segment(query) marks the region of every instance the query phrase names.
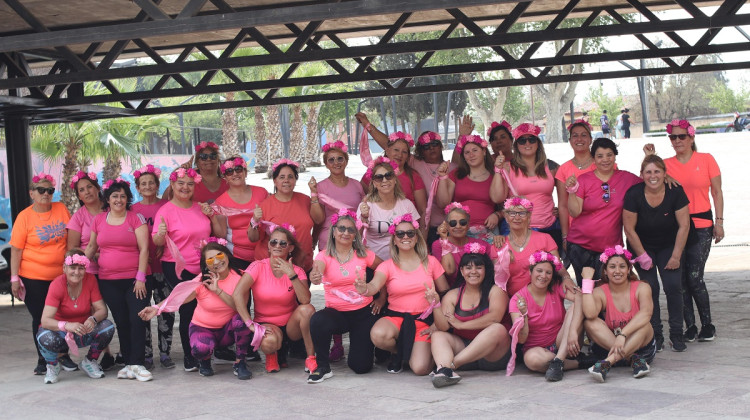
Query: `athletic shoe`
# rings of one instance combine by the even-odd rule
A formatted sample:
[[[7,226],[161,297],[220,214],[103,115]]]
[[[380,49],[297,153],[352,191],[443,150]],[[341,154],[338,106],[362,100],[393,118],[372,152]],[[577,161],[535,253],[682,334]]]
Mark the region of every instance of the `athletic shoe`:
[[[160,358],[160,363],[161,367],[167,369],[171,369],[176,367],[176,365],[172,360],[169,355],[161,355]]]
[[[546,380],[551,382],[555,382],[559,381],[563,379],[563,373],[564,361],[556,357],[551,361],[545,375]]]
[[[36,366],[33,371],[34,375],[45,375],[47,371],[47,364],[45,360],[41,359],[42,360],[39,360]]]
[[[95,379],[99,379],[105,376],[104,372],[101,369],[97,361],[89,359],[88,357],[84,357],[80,364],[80,369],[84,371],[91,378]]]
[[[113,356],[109,353],[105,352],[102,357],[101,360],[100,366],[103,371],[108,371],[112,369],[115,365],[115,360]]]
[[[313,384],[314,383],[320,383],[329,378],[333,377],[332,371],[330,367],[324,371],[320,369],[315,370],[308,376],[307,383]]]
[[[60,356],[58,358],[59,365],[61,365],[64,370],[69,372],[78,370],[79,369],[75,362],[73,362],[68,354],[64,354],[66,355]]]
[[[117,376],[118,379],[134,379],[135,377],[131,371],[131,370],[130,366],[126,366],[124,367],[118,371]]]
[[[398,357],[394,354],[393,354],[389,363],[387,367],[387,372],[393,374],[397,374],[403,371],[403,364],[402,360],[397,358]]]
[[[124,358],[121,353],[118,352],[115,356],[115,365],[120,366],[124,366],[126,365],[124,359]]]
[[[130,365],[130,371],[132,375],[131,379],[136,379],[141,382],[151,381],[153,379],[153,375],[144,366],[140,365]]]
[[[341,360],[344,356],[344,349],[342,344],[340,343],[334,343],[330,350],[329,359],[332,362],[337,362]]]
[[[308,356],[305,360],[305,366],[304,371],[308,373],[314,372],[317,368],[317,365],[316,356],[312,355],[314,356]]]
[[[389,361],[391,357],[391,353],[390,352],[376,347],[374,350],[374,355],[375,363],[380,364],[384,363]]]
[[[644,377],[650,373],[650,368],[647,362],[643,358],[633,355],[632,358],[631,366],[633,370],[633,378],[639,378]]]
[[[61,368],[60,363],[54,365],[50,364],[46,364],[45,368],[46,372],[44,380],[44,384],[53,384],[58,382],[58,376],[60,372]]]
[[[663,336],[656,336],[655,339],[656,345],[655,343],[656,348],[656,352],[658,353],[663,351],[664,344],[664,340]]]
[[[210,358],[208,359],[199,361],[199,372],[200,376],[208,377],[209,376],[213,376],[214,372],[211,365],[211,360]]]
[[[268,373],[280,372],[280,367],[278,361],[278,356],[276,352],[268,354],[264,355],[266,356],[265,368]]]
[[[198,362],[194,357],[190,356],[185,356],[183,360],[184,368],[185,372],[193,372],[198,371]]]
[[[144,359],[144,367],[149,370],[153,370],[154,366],[153,357],[148,357]]]
[[[245,361],[241,360],[233,365],[233,371],[234,375],[238,377],[238,379],[243,380],[248,380],[252,378],[252,372],[248,369]]]
[[[606,376],[611,367],[611,363],[606,360],[602,360],[597,362],[592,366],[588,370],[589,372],[597,381],[602,383],[605,382]]]
[[[246,361],[251,362],[255,362],[260,361],[262,360],[260,354],[257,350],[252,350],[247,354],[246,359]]]
[[[221,348],[214,349],[214,360],[215,364],[233,364],[236,359],[236,355],[235,351],[225,347]]]
[[[697,326],[693,325],[689,327],[685,330],[684,336],[684,340],[691,343],[695,341],[698,335],[698,331]]]
[[[699,342],[703,342],[712,341],[715,339],[715,327],[711,324],[706,324],[708,325],[703,325],[697,338]]]
[[[435,388],[440,388],[448,386],[457,384],[462,378],[458,375],[451,369],[447,367],[441,367],[437,372],[432,379],[432,383]]]
[[[670,339],[672,351],[677,352],[683,352],[687,350],[687,346],[683,340],[683,336],[681,335],[673,335],[669,337],[671,338]]]

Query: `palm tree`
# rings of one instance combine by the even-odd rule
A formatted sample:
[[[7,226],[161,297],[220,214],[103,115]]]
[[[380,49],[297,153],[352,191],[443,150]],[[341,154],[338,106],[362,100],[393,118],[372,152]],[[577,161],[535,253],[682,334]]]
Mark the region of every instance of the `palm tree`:
[[[240,148],[238,142],[238,122],[235,108],[227,108],[223,110],[222,117],[222,148],[225,157],[239,156],[240,152]],[[234,102],[235,92],[227,92],[225,95],[225,102]]]
[[[321,166],[320,159],[320,142],[318,128],[318,118],[319,112],[322,106],[321,102],[308,103],[307,111],[306,126],[307,140],[305,150],[306,150],[305,161],[308,166]]]
[[[269,164],[268,148],[266,141],[266,133],[264,116],[261,107],[257,107],[253,109],[255,126],[254,136],[256,144],[256,152],[255,173],[264,173],[268,170]]]

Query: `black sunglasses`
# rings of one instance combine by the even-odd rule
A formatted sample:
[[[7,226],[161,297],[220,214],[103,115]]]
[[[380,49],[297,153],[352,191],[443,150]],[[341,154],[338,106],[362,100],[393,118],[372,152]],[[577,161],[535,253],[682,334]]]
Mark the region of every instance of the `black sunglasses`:
[[[602,184],[601,187],[604,192],[602,195],[602,198],[606,204],[607,203],[610,201],[610,186],[606,182]]]
[[[326,160],[327,163],[330,164],[339,163],[343,163],[345,159],[343,156],[339,156],[337,157],[331,157]]]
[[[415,237],[416,233],[416,230],[414,230],[402,231],[400,230],[395,232],[395,236],[400,239],[405,237],[406,236],[407,238],[411,238]]]
[[[224,175],[228,175],[227,176],[234,174],[232,173],[242,173],[244,170],[244,168],[240,166],[239,167],[235,167],[227,168],[224,170]]]
[[[675,141],[678,137],[681,140],[685,140],[688,136],[687,134],[671,134],[668,136],[671,141]]]
[[[50,188],[40,187],[36,187],[35,190],[41,195],[45,194],[46,193],[50,195],[53,195],[55,191],[55,188],[51,187]]]
[[[201,160],[215,160],[218,158],[218,154],[216,153],[209,153],[211,154],[206,153],[202,153],[198,155],[198,158]]]
[[[288,247],[288,241],[273,239],[269,241],[269,245],[272,247],[274,247],[278,246],[283,249]]]
[[[396,175],[395,176],[395,172],[391,171],[384,174],[380,174],[374,175],[372,177],[373,181],[378,182],[382,182],[384,179],[389,180],[393,180]]]
[[[341,225],[334,226],[338,231],[339,232],[343,234],[343,233],[347,232],[352,235],[356,233],[356,229],[353,227],[349,227]]]
[[[449,227],[456,227],[459,223],[461,226],[465,226],[468,224],[468,220],[466,219],[462,219],[458,220],[451,220],[447,223],[451,226]]]
[[[442,142],[438,141],[432,141],[430,142],[425,144],[421,144],[420,147],[424,150],[429,150],[433,148],[434,147],[440,147],[442,146]]]
[[[529,144],[533,144],[537,143],[538,139],[536,137],[530,136],[525,136],[516,140],[516,143],[520,145],[524,145],[528,142]]]

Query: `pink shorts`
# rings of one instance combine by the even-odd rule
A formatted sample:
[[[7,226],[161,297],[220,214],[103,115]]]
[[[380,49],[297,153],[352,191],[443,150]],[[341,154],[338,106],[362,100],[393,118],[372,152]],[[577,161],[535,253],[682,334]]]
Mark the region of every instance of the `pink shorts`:
[[[421,336],[421,332],[429,329],[429,325],[419,320],[415,320],[416,330],[414,340],[416,342],[424,342],[431,343],[430,335],[426,334]],[[403,318],[399,317],[385,316],[384,319],[386,319],[392,323],[400,330],[401,326],[403,322]]]

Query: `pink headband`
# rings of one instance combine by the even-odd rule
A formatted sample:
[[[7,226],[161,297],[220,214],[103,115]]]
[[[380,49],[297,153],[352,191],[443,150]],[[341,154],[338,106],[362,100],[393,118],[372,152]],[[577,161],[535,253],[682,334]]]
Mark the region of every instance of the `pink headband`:
[[[491,124],[488,130],[487,131],[487,136],[491,141],[491,134],[493,130],[497,127],[504,127],[510,134],[513,131],[511,126],[507,121],[503,120],[501,123],[493,122]]]
[[[465,135],[461,136],[456,148],[459,154],[462,153],[464,147],[469,143],[474,143],[483,148],[486,149],[489,143],[478,135]]]
[[[528,123],[523,123],[518,126],[513,130],[512,135],[516,140],[525,135],[530,135],[538,137],[541,131],[541,128],[535,125]]]
[[[282,165],[285,165],[292,166],[296,169],[300,168],[299,167],[299,163],[289,159],[283,158],[278,161],[272,165],[272,172],[275,172],[278,167]]]
[[[506,199],[504,203],[504,209],[511,209],[509,208],[520,206],[524,208],[529,211],[533,211],[533,203],[528,199],[517,196]]]
[[[214,237],[210,237],[208,238],[200,241],[200,246],[201,248],[205,247],[208,243],[217,243],[220,245],[226,246],[228,243],[227,239]]]
[[[460,209],[467,213],[468,214],[470,214],[470,209],[468,205],[464,206],[459,202],[453,202],[451,203],[445,207],[444,211],[446,215],[450,213],[453,209]]]
[[[202,142],[195,146],[195,152],[197,153],[201,150],[205,149],[206,148],[210,148],[214,149],[218,151],[219,150],[219,146],[215,143],[211,142]]]
[[[232,160],[229,160],[223,163],[220,168],[223,175],[225,173],[227,169],[237,167],[241,167],[245,169],[247,169],[247,164],[244,159],[238,157]]]
[[[35,184],[45,180],[51,183],[51,184],[54,188],[56,185],[54,178],[50,175],[43,172],[40,172],[40,173],[32,178],[32,182]]]
[[[97,181],[97,177],[96,173],[93,172],[87,173],[83,171],[78,171],[73,177],[70,184],[70,188],[75,190],[77,182],[82,179],[88,179],[92,181]]]
[[[178,178],[188,177],[193,178],[194,182],[198,183],[201,182],[202,176],[194,169],[190,168],[186,170],[185,168],[178,168],[170,174],[169,181],[176,182]]]
[[[287,223],[283,223],[280,225],[272,225],[269,229],[269,234],[273,233],[278,227],[279,229],[279,227],[288,231],[296,238],[296,232],[295,228],[291,225]]]
[[[563,266],[560,260],[554,255],[550,253],[543,251],[537,251],[529,256],[529,266],[532,267],[540,263],[544,262],[548,262],[552,263],[556,270],[559,271],[563,269]]]
[[[322,146],[322,150],[324,154],[325,153],[332,149],[338,149],[344,152],[345,153],[347,153],[348,149],[348,147],[343,143],[344,142],[339,140],[332,143],[328,143]]]
[[[441,137],[438,133],[431,131],[427,131],[418,138],[418,143],[421,145],[425,145],[430,143],[434,141],[441,141]]]
[[[111,188],[114,183],[123,183],[127,184],[128,187],[130,187],[130,183],[119,176],[117,179],[111,180],[106,181],[102,188],[103,191],[105,191],[110,188]]]
[[[379,165],[383,163],[389,164],[397,175],[399,175],[400,171],[396,162],[389,159],[386,157],[382,156],[372,161],[368,165],[368,169],[363,177],[368,180],[372,178],[374,168]]]
[[[90,264],[90,260],[84,255],[74,254],[65,258],[64,263],[66,266],[77,265],[81,265],[88,269]]]
[[[395,142],[396,141],[401,140],[405,141],[408,145],[409,147],[413,147],[415,143],[413,139],[410,134],[406,134],[400,131],[395,132],[389,135],[389,143]]]
[[[466,253],[485,254],[486,252],[486,247],[483,245],[477,242],[471,242],[473,243],[468,243],[464,245],[464,252]]]
[[[396,226],[404,222],[410,222],[415,229],[419,229],[419,223],[415,220],[413,220],[411,213],[407,213],[400,216],[395,217],[392,224],[388,230],[391,235],[395,235],[396,230]]]
[[[333,214],[330,218],[331,224],[332,226],[336,225],[340,217],[350,217],[355,223],[355,225],[358,230],[367,225],[357,219],[356,214],[352,211],[345,208],[341,208],[338,213]]]
[[[136,180],[140,178],[143,174],[150,173],[154,175],[157,179],[160,177],[161,173],[161,169],[155,167],[151,164],[149,164],[135,171],[133,175]]]
[[[599,259],[601,262],[606,264],[609,259],[614,256],[622,256],[630,262],[632,258],[632,253],[625,249],[620,245],[616,245],[615,247],[606,248],[604,252],[600,255]]]
[[[668,134],[672,134],[672,127],[680,127],[687,130],[688,136],[695,137],[695,129],[688,121],[684,119],[680,120],[675,119],[666,125],[666,130]]]
[[[567,127],[568,132],[571,132],[573,127],[580,125],[585,127],[590,134],[592,130],[592,126],[588,122],[581,119],[577,119],[572,123],[567,126]]]

